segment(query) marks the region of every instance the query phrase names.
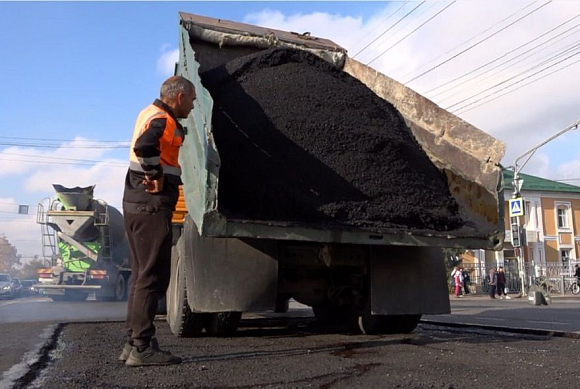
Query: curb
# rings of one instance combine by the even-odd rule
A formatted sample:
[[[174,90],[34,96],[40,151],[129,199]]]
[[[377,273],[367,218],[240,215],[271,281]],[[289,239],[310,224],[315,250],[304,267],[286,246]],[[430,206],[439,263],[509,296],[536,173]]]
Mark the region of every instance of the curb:
[[[434,325],[437,326],[457,328],[470,328],[503,332],[521,334],[541,336],[556,337],[576,339],[580,339],[580,332],[569,332],[553,330],[546,330],[522,327],[506,327],[489,325],[455,322],[441,322],[429,320],[420,320],[420,324]]]
[[[25,354],[21,362],[11,368],[0,382],[0,388],[21,389],[28,387],[50,363],[51,359],[50,353],[55,349],[60,335],[66,324],[60,323],[48,327],[43,335],[46,340],[42,343],[37,351],[31,351]],[[19,373],[23,370],[23,374]]]

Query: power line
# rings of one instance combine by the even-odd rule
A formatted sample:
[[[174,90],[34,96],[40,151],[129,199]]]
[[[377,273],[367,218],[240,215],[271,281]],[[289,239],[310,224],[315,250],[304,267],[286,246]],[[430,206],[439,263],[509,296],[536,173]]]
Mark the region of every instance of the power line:
[[[453,104],[444,109],[448,110],[475,97],[498,87],[522,75],[555,59],[561,55],[562,53],[548,60],[547,60],[513,76],[506,79],[471,96]],[[580,54],[580,50],[560,61],[559,61],[539,71],[541,72],[550,68],[576,55]],[[540,72],[536,72],[531,75],[520,80],[507,87],[510,87]],[[501,91],[506,88],[502,88],[497,91],[493,92],[492,95]],[[464,108],[472,104],[471,103],[463,107]],[[482,100],[481,99],[474,102],[475,103]],[[580,46],[579,42],[576,46]]]
[[[545,3],[517,19],[513,22],[502,28],[494,33],[463,50],[451,57],[430,68],[429,69],[414,77],[404,84],[408,84],[427,74],[445,64],[458,57],[468,51],[484,42],[503,31],[517,23],[532,14],[536,12],[547,5],[553,1],[550,0]]]
[[[38,138],[18,137],[14,137],[0,136],[0,139],[26,140],[49,141],[69,142],[78,141],[84,141],[100,143],[130,143],[130,140],[98,140],[80,139],[82,140],[76,139],[72,139],[50,138]]]
[[[513,53],[535,41],[547,35],[575,19],[580,17],[580,13],[550,30],[523,44],[482,65],[455,78],[425,92],[427,94],[461,79],[484,68],[497,61]],[[432,98],[438,96],[452,89],[460,86],[466,83],[514,60],[519,57],[515,57],[510,59],[509,59],[498,65],[453,87],[447,89],[430,97]],[[578,24],[558,34],[542,43],[535,46],[520,54],[520,57],[538,48],[580,26],[580,24]],[[564,37],[557,41],[564,39],[568,37]]]
[[[527,70],[528,71],[532,70],[536,67],[546,63],[561,56],[580,45],[580,43],[573,43],[563,48],[553,51],[550,54],[539,59],[541,62],[544,58],[548,58],[548,59],[533,67]],[[437,102],[439,104],[459,94],[462,91],[459,91]],[[514,63],[511,67],[536,54],[537,52],[529,56],[525,57]],[[497,66],[483,73],[478,76],[472,78],[465,82],[471,81],[488,72],[497,68]],[[501,73],[504,69],[495,73],[492,77]],[[464,85],[466,83],[464,82],[456,86]],[[454,89],[452,88],[447,91]],[[486,80],[489,81],[489,79]]]
[[[409,3],[409,1],[405,1],[402,5],[389,15],[387,18],[375,25],[373,29],[368,32],[362,37],[358,39],[356,39],[356,42],[360,42],[364,39],[368,37],[372,33],[376,31],[379,26],[385,23],[400,10],[404,7]]]
[[[377,59],[383,55],[401,42],[408,37],[414,33],[426,24],[443,12],[456,2],[456,0],[454,0],[449,4],[430,18],[421,24],[419,26],[392,45],[380,54],[374,58],[374,59],[367,63],[367,65],[369,65]]]
[[[522,85],[514,89],[493,98],[489,100],[485,101],[466,110],[465,111],[462,107],[453,113],[461,114],[465,113],[482,106],[488,103],[520,89],[533,83],[541,80],[551,75],[567,68],[575,64],[580,63],[580,60],[578,60],[573,62],[540,77],[536,79]]]
[[[469,42],[501,24],[512,17],[529,7],[536,3],[539,0],[536,0],[522,8],[496,23],[465,41],[444,53],[424,64],[410,72],[404,75],[402,78],[405,78],[434,62],[450,53]]]
[[[509,85],[481,98],[455,110],[453,113],[457,112],[477,103],[500,92],[513,86],[540,73],[544,72],[544,71],[553,67],[579,54],[580,54],[580,51],[579,51],[557,62],[530,75]],[[571,64],[567,65],[570,66]],[[564,68],[560,69],[561,70]],[[537,81],[539,80],[534,80]]]
[[[12,159],[14,158],[7,159],[3,158],[2,159],[0,155],[0,160],[12,162],[35,163],[33,164],[45,163],[49,162],[55,165],[62,165],[85,166],[94,166],[94,163],[74,162],[70,162],[48,161],[37,161],[28,159]],[[105,161],[101,164],[111,167],[119,167],[119,168],[128,166],[128,164],[124,164],[112,162],[107,162]]]
[[[379,39],[397,25],[411,14],[417,9],[425,3],[425,1],[423,1],[415,7],[396,22],[392,26],[387,29],[376,38],[368,44],[362,49],[358,52],[352,57],[353,59],[363,51],[366,49]]]
[[[13,153],[7,152],[3,152],[5,153],[0,153],[0,156],[9,155],[25,157],[38,158],[46,159],[56,161],[64,160],[67,161],[85,162],[100,163],[105,163],[126,166],[126,163],[120,162],[100,160],[78,159],[60,157],[52,156],[41,156],[25,154]]]
[[[20,143],[0,142],[0,145],[9,146],[31,147],[40,148],[70,148],[74,149],[76,148],[83,149],[87,148],[94,149],[127,149],[130,147],[129,145],[125,146],[118,145],[114,146],[94,145],[81,146],[81,145],[74,146],[54,145],[36,144],[24,143]]]

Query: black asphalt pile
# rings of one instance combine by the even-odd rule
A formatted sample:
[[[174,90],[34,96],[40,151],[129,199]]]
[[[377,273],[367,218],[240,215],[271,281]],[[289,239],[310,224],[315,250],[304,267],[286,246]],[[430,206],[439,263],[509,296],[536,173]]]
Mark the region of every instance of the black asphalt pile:
[[[218,195],[219,209],[230,218],[330,226],[337,225],[354,227],[424,229],[443,231],[459,228],[462,223],[455,200],[451,197],[443,174],[434,166],[415,139],[399,113],[393,106],[376,95],[361,82],[316,56],[304,51],[277,48],[238,58],[202,74],[202,80],[214,99],[212,126],[221,161]]]

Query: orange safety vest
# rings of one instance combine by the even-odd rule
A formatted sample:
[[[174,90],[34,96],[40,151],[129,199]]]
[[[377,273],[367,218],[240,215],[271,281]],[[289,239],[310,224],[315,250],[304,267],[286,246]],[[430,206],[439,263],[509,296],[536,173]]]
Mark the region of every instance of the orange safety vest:
[[[161,118],[166,119],[166,126],[159,143],[160,151],[160,157],[142,158],[147,164],[155,165],[161,164],[164,174],[171,174],[179,177],[181,174],[181,169],[178,161],[179,149],[183,142],[183,138],[184,134],[183,130],[168,112],[153,104],[151,104],[140,112],[136,121],[134,129],[129,158],[130,158],[130,169],[135,171],[144,172],[140,162],[140,158],[135,155],[134,148],[137,140],[144,132],[148,130],[152,120]]]

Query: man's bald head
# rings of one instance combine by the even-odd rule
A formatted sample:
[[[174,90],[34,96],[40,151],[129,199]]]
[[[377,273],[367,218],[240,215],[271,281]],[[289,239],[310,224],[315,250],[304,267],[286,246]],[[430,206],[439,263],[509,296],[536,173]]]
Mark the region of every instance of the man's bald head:
[[[177,118],[186,118],[193,107],[193,102],[196,96],[194,85],[186,78],[179,76],[172,76],[163,83],[160,90],[160,100],[171,107]]]

